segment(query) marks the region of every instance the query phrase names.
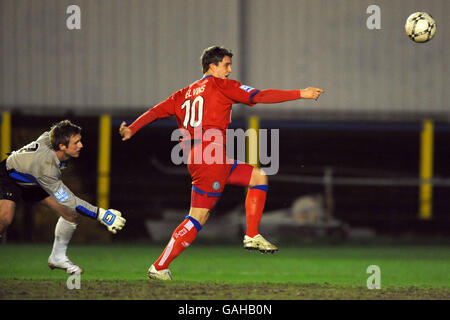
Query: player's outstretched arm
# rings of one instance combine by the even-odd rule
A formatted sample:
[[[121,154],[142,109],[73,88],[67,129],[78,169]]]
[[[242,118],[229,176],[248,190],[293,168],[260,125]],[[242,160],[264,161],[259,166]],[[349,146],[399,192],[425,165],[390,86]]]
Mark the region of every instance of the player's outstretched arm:
[[[109,209],[107,210],[100,208],[98,208],[98,212],[97,219],[99,221],[106,226],[109,231],[115,234],[117,233],[117,231],[122,229],[125,224],[126,220],[121,216],[121,212],[117,210],[113,209]]]
[[[119,132],[122,137],[122,141],[128,140],[129,139],[133,136],[133,132],[131,130],[127,125],[126,127],[126,123],[127,122],[123,121],[120,126],[119,131]]]
[[[317,100],[320,95],[324,90],[320,88],[309,87],[305,89],[289,90],[267,89],[257,91],[253,93],[253,98],[251,98],[251,103],[278,103],[300,99],[313,99]]]
[[[324,92],[324,90],[320,88],[310,87],[309,87],[305,89],[301,89],[300,92],[301,98],[306,99],[312,99],[316,100],[319,98],[320,94]]]

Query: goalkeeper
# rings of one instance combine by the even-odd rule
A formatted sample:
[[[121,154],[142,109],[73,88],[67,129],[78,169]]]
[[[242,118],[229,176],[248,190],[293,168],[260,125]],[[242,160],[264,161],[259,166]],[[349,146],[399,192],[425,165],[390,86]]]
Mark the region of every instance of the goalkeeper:
[[[120,212],[112,209],[106,210],[92,205],[75,196],[64,184],[61,179],[61,172],[66,166],[66,162],[73,158],[78,158],[83,145],[81,141],[81,128],[68,120],[64,120],[51,127],[50,131],[43,133],[37,140],[30,143],[19,150],[14,152],[5,160],[0,163],[0,235],[11,223],[14,216],[16,205],[20,200],[38,202],[55,211],[60,216],[55,229],[55,237],[52,251],[48,259],[48,266],[52,269],[56,268],[65,270],[69,274],[81,274],[83,269],[71,261],[66,254],[68,244],[77,228],[79,213],[96,220],[105,225],[108,230],[114,234],[123,228],[126,220],[122,217]]]

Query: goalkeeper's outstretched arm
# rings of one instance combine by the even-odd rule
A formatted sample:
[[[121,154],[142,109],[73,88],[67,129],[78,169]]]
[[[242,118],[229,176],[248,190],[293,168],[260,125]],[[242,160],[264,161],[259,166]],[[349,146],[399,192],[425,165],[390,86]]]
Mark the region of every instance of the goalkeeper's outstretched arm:
[[[71,210],[74,210],[80,214],[96,220],[105,225],[110,232],[115,233],[123,228],[126,221],[122,216],[121,212],[117,210],[111,209],[106,210],[92,205],[74,195],[73,193],[62,181],[55,177],[56,173],[48,172],[48,174],[38,178],[39,185],[60,204]]]

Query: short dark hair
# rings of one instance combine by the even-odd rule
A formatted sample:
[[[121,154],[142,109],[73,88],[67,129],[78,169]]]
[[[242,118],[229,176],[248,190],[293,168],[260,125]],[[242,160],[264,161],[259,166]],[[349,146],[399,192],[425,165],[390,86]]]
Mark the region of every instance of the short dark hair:
[[[201,57],[201,61],[202,65],[203,73],[205,73],[209,70],[209,66],[212,62],[216,65],[223,60],[224,56],[229,56],[231,59],[233,55],[230,50],[227,49],[222,46],[222,47],[217,46],[213,46],[204,50],[204,51]]]
[[[59,146],[61,144],[68,146],[71,137],[81,133],[81,127],[78,126],[72,123],[68,120],[63,120],[58,123],[53,125],[50,129],[49,137],[51,145],[53,150],[57,151],[60,149]]]

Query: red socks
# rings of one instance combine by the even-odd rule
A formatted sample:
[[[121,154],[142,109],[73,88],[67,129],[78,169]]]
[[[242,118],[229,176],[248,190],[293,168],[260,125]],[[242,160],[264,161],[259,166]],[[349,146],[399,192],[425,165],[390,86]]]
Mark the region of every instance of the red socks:
[[[169,242],[161,255],[154,264],[154,267],[158,270],[167,269],[171,262],[193,242],[202,227],[198,221],[188,215],[185,220],[176,228]],[[245,203],[247,227],[246,235],[252,237],[253,237],[259,234],[258,227],[264,208],[268,189],[268,185],[261,185],[249,188]]]
[[[170,263],[194,241],[198,232],[201,230],[202,226],[198,221],[188,215],[185,220],[176,228],[170,240],[162,254],[154,264],[154,267],[158,270],[167,269]]]
[[[246,236],[253,237],[260,233],[258,231],[258,226],[261,219],[265,204],[266,200],[268,185],[260,185],[253,187],[249,188],[245,202],[246,214],[247,227]]]

